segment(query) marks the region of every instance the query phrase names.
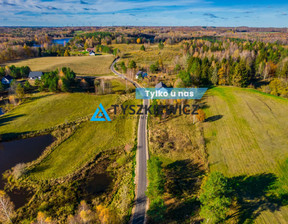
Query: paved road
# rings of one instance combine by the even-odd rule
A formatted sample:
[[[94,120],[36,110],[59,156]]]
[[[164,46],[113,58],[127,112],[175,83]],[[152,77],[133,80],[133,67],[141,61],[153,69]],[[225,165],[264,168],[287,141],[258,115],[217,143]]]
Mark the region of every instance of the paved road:
[[[147,189],[147,161],[148,157],[147,140],[147,116],[141,116],[139,120],[138,129],[138,138],[136,158],[136,199],[134,213],[132,219],[132,224],[142,224],[145,222],[146,216],[147,198],[145,193]],[[130,82],[137,87],[141,87],[137,83],[129,79],[123,75],[114,70],[114,65],[118,59],[112,63],[111,68],[112,72],[117,75]],[[143,100],[143,106],[147,105],[148,107],[149,101],[147,100]]]

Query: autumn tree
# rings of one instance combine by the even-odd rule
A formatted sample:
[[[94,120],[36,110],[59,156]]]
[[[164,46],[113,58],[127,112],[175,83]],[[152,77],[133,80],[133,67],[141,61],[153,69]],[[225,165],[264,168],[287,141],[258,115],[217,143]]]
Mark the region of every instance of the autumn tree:
[[[101,205],[97,205],[99,206],[96,206],[96,213],[98,217],[101,224],[112,223],[116,223],[114,224],[120,223],[120,221],[115,212],[113,212],[108,208],[105,207]]]
[[[88,44],[89,43],[85,42],[84,47],[85,51],[88,47],[89,48]]]
[[[16,95],[19,100],[23,99],[24,95],[25,97],[25,92],[23,87],[21,83],[18,83],[17,87],[16,88]]]
[[[70,54],[68,50],[66,48],[64,55],[65,56],[70,56]]]
[[[0,222],[3,223],[12,223],[12,219],[13,219],[15,213],[14,212],[14,206],[9,197],[5,192],[0,190]]]
[[[198,121],[201,122],[205,121],[206,117],[205,113],[202,109],[198,109],[197,111],[197,115],[196,116]]]
[[[16,165],[13,169],[13,175],[15,179],[19,179],[24,173],[25,175],[26,170],[25,170],[26,168],[26,164],[22,163],[20,163]]]
[[[56,224],[56,222],[51,219],[53,218],[46,216],[47,215],[43,212],[39,211],[37,215],[37,219],[35,223],[36,224]]]
[[[82,222],[80,223],[86,223],[95,222],[96,216],[95,212],[93,212],[84,200],[82,202],[81,200],[78,210],[79,217]]]
[[[213,84],[213,85],[217,85],[218,81],[218,71],[216,66],[213,70],[212,74],[211,81]]]
[[[224,65],[222,65],[220,69],[218,71],[218,84],[221,85],[225,85],[226,84],[225,71]]]
[[[138,37],[136,41],[138,45],[139,44],[141,43],[141,39],[139,38]]]

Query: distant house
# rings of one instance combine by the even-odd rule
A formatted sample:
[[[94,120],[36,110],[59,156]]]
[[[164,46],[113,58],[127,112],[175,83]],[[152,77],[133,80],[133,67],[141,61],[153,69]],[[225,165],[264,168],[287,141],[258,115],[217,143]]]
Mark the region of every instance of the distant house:
[[[142,73],[142,78],[145,79],[143,78],[148,78],[148,74],[146,73]]]
[[[3,85],[4,84],[9,85],[13,79],[14,78],[9,75],[7,75],[3,77],[1,81]]]
[[[95,52],[94,51],[90,51],[89,54],[91,56],[95,56]]]
[[[32,72],[33,71],[30,72],[28,77],[30,78],[28,79],[33,79],[33,80],[37,79],[41,79],[41,76],[44,74],[40,71],[36,71]]]
[[[160,83],[156,84],[155,88],[157,89],[166,88],[168,87],[162,82],[158,82]]]
[[[156,84],[155,88],[156,90],[161,92],[165,92],[169,93],[170,91],[171,90],[167,89],[168,87],[162,82],[158,82],[160,83]]]
[[[170,93],[169,92],[172,90],[168,89],[168,88],[163,82],[158,82],[160,83],[156,84],[155,89],[157,91],[165,93],[164,92]]]
[[[91,52],[95,52],[95,49],[93,48],[87,48],[86,51]]]
[[[148,74],[145,72],[139,71],[136,73],[136,77],[134,78],[138,79],[143,78],[141,79],[148,78]]]

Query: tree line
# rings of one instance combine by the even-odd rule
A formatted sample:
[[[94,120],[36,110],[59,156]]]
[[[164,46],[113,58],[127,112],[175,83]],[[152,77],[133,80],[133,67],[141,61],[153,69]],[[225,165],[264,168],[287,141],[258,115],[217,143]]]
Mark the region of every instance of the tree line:
[[[220,41],[213,42],[202,40],[192,40],[194,41],[182,43],[183,56],[184,55],[188,56],[185,64],[176,63],[175,68],[175,72],[178,72],[178,78],[181,80],[177,83],[178,87],[204,86],[211,85],[229,85],[242,87],[246,87],[250,85],[255,86],[264,81],[270,82],[274,79],[278,79],[277,83],[282,86],[286,86],[286,88],[282,88],[282,91],[277,93],[278,95],[287,96],[288,64],[288,49],[276,43],[275,44],[259,42],[237,41],[233,42],[229,41],[220,42]]]

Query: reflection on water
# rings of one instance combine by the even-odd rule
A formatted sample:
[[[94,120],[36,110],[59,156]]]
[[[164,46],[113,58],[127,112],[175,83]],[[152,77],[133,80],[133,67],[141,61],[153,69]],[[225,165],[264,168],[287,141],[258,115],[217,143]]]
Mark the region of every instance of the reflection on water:
[[[1,177],[3,172],[13,167],[19,163],[23,163],[30,162],[38,158],[47,146],[49,146],[53,141],[53,137],[50,135],[41,136],[25,139],[17,140],[6,142],[0,142],[0,171]],[[18,208],[22,206],[26,203],[29,198],[29,193],[23,190],[20,191],[19,190],[8,193],[11,199],[14,203],[16,208]],[[4,189],[4,182],[0,177],[0,189]]]
[[[70,39],[73,39],[71,38],[65,38],[61,39],[54,39],[52,40],[52,44],[59,44],[64,46],[68,43]]]

